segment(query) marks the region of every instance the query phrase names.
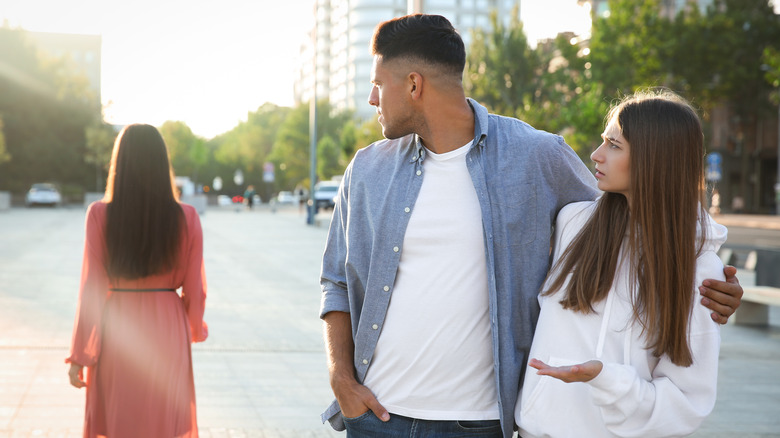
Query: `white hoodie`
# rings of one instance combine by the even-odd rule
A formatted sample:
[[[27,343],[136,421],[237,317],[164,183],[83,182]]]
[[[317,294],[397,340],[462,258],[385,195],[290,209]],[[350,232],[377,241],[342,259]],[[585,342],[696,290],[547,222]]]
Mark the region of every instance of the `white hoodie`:
[[[714,407],[716,396],[720,327],[710,318],[710,311],[696,300],[688,327],[689,343],[693,356],[693,364],[689,367],[681,367],[672,363],[668,356],[654,357],[638,323],[633,319],[626,258],[622,255],[608,298],[594,304],[595,313],[584,314],[564,309],[559,303],[566,285],[553,295],[539,297],[541,311],[529,357],[538,359],[552,366],[573,365],[596,359],[603,363],[603,369],[597,377],[586,383],[566,383],[548,376],[538,376],[534,368],[528,367],[515,410],[515,417],[522,438],[555,437],[668,437],[683,436],[693,433]],[[593,213],[596,202],[580,202],[568,205],[559,212],[556,229],[554,259],[555,263]],[[706,278],[724,279],[723,266],[716,252],[726,239],[727,229],[708,218],[707,240],[696,264],[696,286]],[[690,293],[698,295],[693,285]]]

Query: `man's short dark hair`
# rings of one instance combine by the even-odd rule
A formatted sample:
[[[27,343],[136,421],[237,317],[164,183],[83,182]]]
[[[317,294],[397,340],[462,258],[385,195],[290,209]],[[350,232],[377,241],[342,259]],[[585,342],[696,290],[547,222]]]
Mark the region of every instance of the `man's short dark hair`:
[[[379,55],[385,60],[397,58],[405,58],[425,62],[443,67],[450,73],[462,76],[464,70],[466,57],[464,44],[462,39],[450,22],[445,17],[438,15],[414,14],[396,18],[380,23],[376,28],[372,38],[371,51],[372,55]]]

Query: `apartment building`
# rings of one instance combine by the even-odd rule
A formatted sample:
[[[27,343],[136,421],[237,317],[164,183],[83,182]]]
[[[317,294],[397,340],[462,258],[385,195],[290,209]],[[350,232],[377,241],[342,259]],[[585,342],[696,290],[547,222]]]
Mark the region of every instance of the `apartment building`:
[[[491,11],[496,11],[498,15],[508,22],[511,10],[520,1],[516,0],[316,0],[315,10],[316,22],[315,27],[301,48],[300,66],[294,89],[296,103],[306,102],[311,99],[314,81],[314,61],[316,52],[317,85],[316,100],[328,99],[336,111],[352,110],[357,118],[365,120],[374,116],[375,111],[367,102],[370,86],[370,72],[373,59],[369,52],[370,40],[377,23],[396,17],[417,12],[443,15],[448,18],[459,31],[468,47],[472,28],[489,28]]]

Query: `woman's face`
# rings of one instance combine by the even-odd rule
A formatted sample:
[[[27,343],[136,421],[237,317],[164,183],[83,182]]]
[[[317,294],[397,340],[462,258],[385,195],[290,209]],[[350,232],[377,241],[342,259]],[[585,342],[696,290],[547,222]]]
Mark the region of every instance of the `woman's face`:
[[[617,114],[608,124],[602,136],[603,142],[591,155],[591,159],[595,164],[596,171],[595,175],[598,181],[598,188],[605,192],[611,192],[623,194],[627,199],[629,195],[630,175],[629,161],[630,153],[630,146],[627,140],[623,136],[617,122]]]

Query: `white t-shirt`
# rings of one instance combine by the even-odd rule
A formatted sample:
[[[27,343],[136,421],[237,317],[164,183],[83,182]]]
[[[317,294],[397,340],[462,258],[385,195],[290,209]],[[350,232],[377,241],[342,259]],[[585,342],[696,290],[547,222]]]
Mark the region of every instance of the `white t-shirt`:
[[[483,420],[499,418],[490,323],[486,256],[480,204],[465,162],[470,143],[449,153],[437,154],[427,151],[423,166],[423,183],[405,234],[398,271],[390,304],[371,364],[364,382],[390,413],[421,419],[436,420]]]

